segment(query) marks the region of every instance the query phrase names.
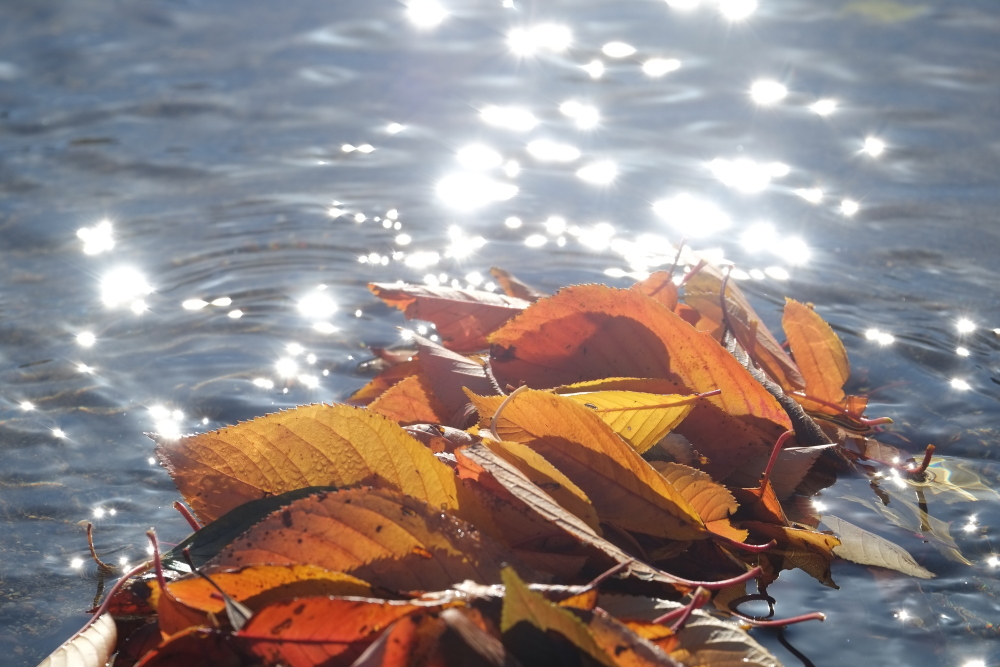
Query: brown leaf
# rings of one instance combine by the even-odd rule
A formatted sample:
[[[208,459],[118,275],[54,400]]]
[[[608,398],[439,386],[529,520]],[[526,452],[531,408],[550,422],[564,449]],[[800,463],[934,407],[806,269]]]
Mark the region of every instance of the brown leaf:
[[[728,280],[726,290],[728,322],[735,337],[767,374],[787,391],[802,389],[805,385],[805,380],[796,363],[784,350],[754,310],[738,285]],[[704,318],[711,322],[714,329],[723,325],[722,309],[720,301],[723,279],[722,273],[712,266],[707,264],[684,283],[685,303],[697,309]]]
[[[110,614],[104,614],[97,619],[87,630],[73,637],[62,645],[40,663],[37,667],[104,667],[109,660],[117,640],[117,628],[114,620]]]
[[[835,536],[808,529],[795,528],[754,521],[744,521],[741,525],[750,530],[752,534],[775,540],[778,545],[762,554],[783,569],[800,568],[825,585],[837,588],[831,577],[830,568],[834,555],[834,548],[840,545],[840,540]]]
[[[434,506],[457,510],[459,503],[453,472],[426,448],[389,419],[365,409],[341,405],[314,404],[272,414],[215,431],[174,440],[158,438],[157,453],[187,501],[202,520],[211,521],[247,501],[310,486],[346,486],[364,483],[394,489],[423,500]]]
[[[541,391],[528,390],[510,398],[499,419],[497,430],[502,439],[527,444],[559,469],[587,494],[601,520],[632,531],[681,540],[707,537],[703,523],[686,499],[620,438],[592,411],[564,397]],[[504,397],[472,397],[482,419],[487,425]]]
[[[839,338],[829,325],[811,308],[792,299],[786,299],[782,325],[788,339],[789,345],[805,380],[805,393],[810,396],[837,405],[843,405],[846,399],[843,388],[850,375],[850,367],[846,351]],[[808,401],[803,404],[810,411],[839,414],[837,410],[812,401]]]
[[[180,664],[189,667],[244,667],[246,663],[243,653],[244,648],[239,639],[226,632],[194,627],[169,637],[158,647],[145,655],[135,667],[175,667]]]
[[[464,390],[467,389],[481,395],[499,394],[493,382],[489,377],[482,362],[456,353],[423,337],[415,335],[414,339],[418,346],[421,363],[435,397],[443,404],[448,421],[442,423],[460,428],[467,426],[461,418],[463,409],[469,402]]]
[[[783,501],[791,496],[824,451],[836,447],[835,443],[808,447],[785,447],[779,454],[769,478],[777,498]],[[769,456],[759,456],[748,461],[744,468],[736,471],[727,478],[727,483],[736,486],[749,486],[757,482],[768,461]]]
[[[617,667],[682,667],[679,663],[654,643],[634,632],[630,628],[602,610],[597,609],[589,614],[587,626],[597,643],[607,655],[612,656]]]
[[[374,585],[397,591],[447,589],[454,583],[469,579],[484,583],[496,583],[499,579],[500,562],[517,562],[508,551],[464,522],[420,500],[392,491],[366,487],[310,496],[292,503],[257,524],[211,561],[211,565],[235,567],[261,563],[284,564],[310,563],[316,566],[353,575]]]
[[[373,293],[387,303],[403,311],[406,318],[433,322],[446,347],[459,352],[473,352],[487,347],[486,337],[530,304],[525,300],[484,291],[410,285],[400,286],[388,283],[370,283],[369,287]]]
[[[935,577],[933,573],[919,565],[905,549],[879,536],[832,515],[824,514],[821,521],[837,534],[841,543],[832,551],[836,556],[852,562],[895,570],[922,579],[929,579]]]
[[[416,375],[408,377],[389,388],[377,398],[369,404],[368,409],[384,416],[404,426],[422,423],[448,423],[452,412],[437,398],[432,389],[433,381],[426,373],[422,372]]]
[[[490,272],[500,285],[506,295],[533,302],[548,295],[532,287],[521,281],[510,273],[498,267],[491,267]]]
[[[580,650],[601,664],[611,667],[615,667],[615,663],[599,645],[588,627],[571,612],[547,600],[541,594],[530,590],[511,568],[505,568],[502,573],[505,592],[501,616],[501,631],[507,633],[519,623],[526,622],[543,632],[552,631],[559,633]]]
[[[705,400],[743,422],[746,432],[726,431],[725,443],[719,443],[735,466],[758,451],[770,451],[770,443],[791,426],[790,419],[774,398],[724,349],[706,333],[696,331],[682,319],[652,299],[636,291],[614,289],[600,285],[583,285],[563,289],[556,296],[538,301],[490,337],[493,372],[501,385],[519,386],[522,382],[536,388],[553,387],[585,381],[619,377],[661,378],[673,381],[678,387],[673,393],[699,393],[720,389],[722,394]],[[697,440],[694,444],[700,449],[706,444]]]

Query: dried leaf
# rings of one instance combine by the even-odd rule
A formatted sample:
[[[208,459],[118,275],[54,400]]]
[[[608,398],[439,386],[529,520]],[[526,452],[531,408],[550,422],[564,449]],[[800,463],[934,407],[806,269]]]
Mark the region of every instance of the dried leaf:
[[[839,338],[829,325],[811,308],[792,299],[786,299],[782,325],[788,339],[789,345],[805,380],[805,393],[820,400],[839,405],[843,405],[846,399],[843,387],[850,375],[850,367],[846,351]],[[812,401],[806,401],[803,406],[811,411],[838,414],[835,409]]]
[[[412,613],[400,619],[384,632],[352,663],[350,667],[407,667],[412,666],[443,667],[443,657],[441,653],[441,639],[447,628],[443,620],[433,615],[418,613]],[[329,664],[324,662],[324,667]]]
[[[237,635],[251,646],[251,650],[270,664],[283,664],[289,667],[314,667],[318,665],[348,665],[363,652],[365,648],[393,623],[415,612],[429,612],[440,607],[402,601],[314,596],[273,604],[259,611]]]
[[[729,521],[729,517],[737,511],[738,504],[730,491],[712,480],[708,474],[681,464],[658,461],[654,461],[650,464],[687,499],[710,531],[740,542],[746,539],[747,531],[734,528]]]
[[[226,632],[204,628],[193,627],[171,636],[155,649],[145,655],[135,667],[176,667],[180,665],[187,667],[243,667],[246,663],[242,650],[243,646],[239,639]]]
[[[825,450],[836,447],[835,443],[808,447],[789,447],[781,450],[769,478],[777,498],[783,501],[791,496],[817,460]],[[742,469],[735,471],[726,480],[728,484],[738,486],[750,486],[758,481],[768,461],[769,456],[760,456],[749,460]]]
[[[905,549],[879,536],[832,515],[824,514],[821,521],[837,534],[841,542],[833,551],[836,556],[852,562],[895,570],[918,578],[927,579],[933,578],[935,575],[918,564]]]
[[[597,391],[599,392],[559,393],[564,396],[594,410],[610,427],[640,454],[644,453],[681,422],[695,408],[697,396],[663,395],[628,391]]]
[[[632,531],[680,540],[696,539],[708,536],[703,524],[688,502],[592,411],[567,398],[546,392],[528,390],[511,397],[500,417],[497,430],[502,439],[527,444],[559,469],[587,494],[601,520]],[[487,425],[504,397],[480,397],[472,395],[472,399]]]
[[[40,663],[37,667],[104,667],[109,660],[117,640],[117,628],[114,620],[110,614],[103,614],[85,631],[72,638],[57,649]]]
[[[754,521],[744,521],[741,526],[749,529],[752,534],[775,540],[778,544],[763,555],[780,565],[781,569],[800,568],[825,585],[837,588],[830,574],[830,565],[833,559],[833,551],[841,542],[835,536],[810,529],[795,528]]]
[[[449,423],[452,412],[435,396],[432,388],[433,382],[426,373],[422,372],[416,375],[408,377],[389,388],[377,398],[369,404],[368,409],[384,416],[403,426],[424,423]]]
[[[212,561],[212,565],[236,567],[262,563],[283,564],[309,563],[326,569],[348,573],[374,585],[397,591],[447,589],[454,583],[468,579],[485,583],[496,583],[499,579],[500,562],[517,562],[510,552],[476,531],[468,524],[418,499],[383,489],[361,488],[316,495],[294,502],[253,527]]]
[[[671,274],[666,271],[658,271],[651,274],[645,280],[635,283],[630,289],[640,292],[652,298],[670,310],[674,310],[678,304],[678,290]]]
[[[422,367],[419,361],[414,359],[391,366],[380,373],[363,387],[350,396],[346,402],[351,405],[364,406],[368,405],[391,387],[404,379],[420,372]]]
[[[617,667],[682,667],[679,663],[655,644],[632,631],[629,627],[599,608],[588,614],[587,626],[596,642],[608,656],[612,656]]]
[[[365,409],[341,405],[314,404],[272,414],[215,431],[176,440],[158,438],[157,454],[167,467],[184,497],[201,519],[211,521],[243,503],[269,495],[315,485],[346,486],[364,483],[394,489],[423,500],[434,506],[455,510],[459,505],[453,473],[426,448],[391,420]]]
[[[484,291],[413,285],[398,285],[386,283],[371,283],[369,287],[373,293],[387,303],[403,311],[406,318],[433,322],[446,347],[459,352],[473,352],[487,347],[486,336],[497,329],[530,304],[525,300]]]
[[[582,285],[563,289],[555,296],[538,301],[491,336],[491,366],[499,383],[545,388],[592,380],[624,377],[661,378],[673,381],[677,387],[672,393],[706,392],[721,388],[721,395],[704,399],[731,417],[742,421],[746,432],[727,430],[716,435],[725,440],[717,444],[736,465],[759,451],[770,451],[770,443],[791,426],[790,419],[774,398],[724,349],[706,333],[699,332],[656,301],[636,291],[614,289],[600,285]],[[692,440],[700,449],[704,442]]]
[[[482,396],[499,393],[493,382],[488,376],[483,363],[456,353],[423,337],[415,335],[414,339],[418,346],[421,363],[434,395],[443,405],[447,421],[437,422],[461,428],[466,426],[464,420],[456,419],[456,415],[461,415],[463,409],[469,402],[464,390],[467,389]]]
[[[531,448],[519,443],[490,440],[486,440],[482,443],[491,451],[519,470],[528,479],[548,494],[559,505],[579,518],[591,528],[595,534],[600,534],[599,521],[595,510],[590,500],[583,491],[558,469]]]
[[[587,626],[569,611],[547,600],[544,596],[529,589],[511,568],[505,568],[502,573],[505,592],[501,616],[501,631],[506,634],[519,623],[526,622],[544,632],[552,630],[559,633],[579,649],[600,663],[609,667],[615,667],[615,663],[600,647]]]
[[[728,322],[735,337],[767,374],[787,391],[801,389],[805,386],[805,380],[796,363],[784,350],[754,310],[738,285],[729,280],[725,293],[727,308]],[[712,323],[712,330],[723,325],[720,297],[724,275],[712,266],[707,264],[684,283],[685,296],[684,300],[686,304],[697,309],[704,318]]]

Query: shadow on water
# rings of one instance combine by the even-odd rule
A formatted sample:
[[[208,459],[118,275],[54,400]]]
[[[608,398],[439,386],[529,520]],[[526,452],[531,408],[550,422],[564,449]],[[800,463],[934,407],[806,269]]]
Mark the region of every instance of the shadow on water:
[[[98,551],[118,564],[145,558],[144,529],[153,524],[168,543],[183,540],[186,524],[169,509],[176,494],[143,432],[180,433],[213,428],[298,403],[341,400],[364,381],[355,370],[370,345],[397,342],[400,319],[364,288],[371,280],[484,284],[490,265],[501,265],[542,288],[595,280],[621,286],[673,259],[667,242],[681,237],[736,262],[743,285],[772,326],[785,294],[813,303],[844,339],[853,363],[852,389],[872,396],[869,413],[895,419],[883,441],[916,451],[933,442],[940,456],[930,470],[959,489],[942,495],[890,489],[888,505],[861,478],[844,479],[821,495],[829,511],[901,544],[938,577],[925,582],[842,562],[833,567],[839,592],[789,571],[771,589],[779,616],[825,610],[829,621],[758,636],[787,664],[970,665],[997,662],[998,572],[991,535],[998,506],[997,427],[1000,369],[997,267],[1000,152],[996,91],[1000,82],[1000,8],[988,0],[929,4],[911,0],[550,1],[442,0],[449,14],[438,26],[393,0],[292,3],[159,1],[139,4],[40,1],[0,4],[0,297],[0,514],[0,648],[14,665],[32,665],[78,627],[96,586],[80,522],[94,520]],[[547,21],[569,30],[533,31]]]

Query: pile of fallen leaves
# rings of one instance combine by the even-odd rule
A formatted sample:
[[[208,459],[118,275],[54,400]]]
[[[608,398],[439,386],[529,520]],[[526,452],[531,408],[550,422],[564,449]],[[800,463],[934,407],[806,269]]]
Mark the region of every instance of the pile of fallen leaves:
[[[432,324],[441,343],[413,335],[408,349],[376,350],[380,373],[345,405],[307,405],[180,440],[158,439],[157,452],[190,507],[193,535],[175,548],[123,577],[95,612],[93,623],[49,658],[50,664],[103,665],[115,651],[115,667],[265,665],[301,667],[447,665],[778,665],[778,661],[745,632],[751,627],[823,618],[819,613],[791,619],[756,618],[740,612],[741,603],[763,599],[782,570],[799,568],[831,587],[830,563],[837,557],[922,577],[932,577],[901,548],[835,517],[822,518],[837,534],[822,530],[810,498],[849,466],[892,466],[899,475],[920,476],[923,465],[867,436],[881,421],[864,418],[865,399],[843,392],[850,373],[846,352],[833,330],[809,306],[788,300],[782,321],[787,351],[761,321],[737,287],[712,266],[698,265],[677,285],[669,272],[658,272],[627,290],[580,284],[546,297],[503,272],[493,271],[507,294],[401,284],[372,284],[374,293],[412,318]]]

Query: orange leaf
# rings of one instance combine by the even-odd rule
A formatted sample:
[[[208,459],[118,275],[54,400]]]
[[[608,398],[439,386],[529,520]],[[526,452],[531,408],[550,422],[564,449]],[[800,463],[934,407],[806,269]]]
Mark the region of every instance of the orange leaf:
[[[272,414],[215,431],[176,440],[158,438],[157,454],[166,465],[179,489],[199,517],[209,522],[247,501],[310,486],[346,486],[364,483],[394,489],[423,500],[434,506],[455,510],[460,507],[453,472],[397,424],[369,410],[341,405],[314,404]]]
[[[350,396],[346,402],[352,405],[364,406],[369,404],[388,389],[404,379],[420,372],[421,368],[420,362],[415,359],[396,364],[385,369],[363,387]]]
[[[728,518],[737,511],[738,505],[732,494],[723,486],[713,481],[707,473],[679,464],[660,461],[654,461],[650,464],[666,479],[690,502],[710,531],[728,538],[741,542],[747,538],[747,531],[733,528]]]
[[[678,306],[678,290],[669,271],[657,271],[642,281],[635,283],[630,289],[640,292],[654,299],[672,311]]]
[[[680,385],[678,393],[699,393],[720,389],[722,394],[706,400],[744,423],[747,431],[725,441],[725,452],[737,463],[761,450],[769,451],[771,442],[791,426],[790,419],[774,398],[723,348],[706,333],[696,331],[676,315],[646,295],[630,290],[619,290],[600,285],[582,285],[564,289],[551,298],[540,300],[491,336],[493,371],[501,385],[508,384],[542,388],[612,377],[666,378]]]
[[[257,612],[236,635],[251,647],[251,651],[271,664],[283,664],[289,667],[314,667],[318,665],[349,665],[390,626],[415,612],[427,612],[439,609],[439,605],[420,605],[409,602],[315,596],[273,604]]]
[[[805,393],[820,400],[842,406],[846,399],[843,388],[850,375],[850,367],[846,352],[840,339],[828,324],[808,306],[787,298],[782,323],[792,352],[805,379]],[[839,414],[835,409],[810,401],[805,407],[811,411]]]
[[[410,285],[400,286],[388,283],[370,283],[369,287],[373,293],[387,303],[403,311],[407,319],[418,319],[434,323],[446,347],[461,352],[471,352],[487,347],[486,336],[494,331],[529,305],[528,301],[484,291]]]
[[[584,521],[595,533],[600,534],[598,517],[590,500],[583,491],[564,474],[538,453],[529,447],[519,443],[490,440],[486,440],[482,443],[493,452],[523,473],[529,480],[550,495],[558,504]]]
[[[460,427],[466,427],[463,410],[469,402],[464,390],[468,389],[480,395],[487,395],[499,393],[493,382],[488,376],[484,365],[485,359],[470,358],[463,356],[420,336],[414,335],[413,340],[417,343],[422,367],[426,375],[428,385],[444,407],[445,424]]]
[[[175,667],[180,664],[189,667],[243,667],[246,663],[240,650],[243,646],[242,642],[228,633],[204,628],[193,627],[170,637],[159,646],[145,655],[135,667]]]
[[[404,426],[422,423],[448,423],[450,415],[449,411],[434,394],[431,388],[432,382],[426,373],[421,373],[406,378],[391,387],[370,403],[368,407],[371,411],[382,415]]]
[[[517,561],[508,551],[464,522],[418,499],[387,490],[361,488],[313,495],[294,502],[255,525],[209,563],[221,566],[242,566],[262,563],[285,564],[308,563],[324,568],[350,574],[378,586],[400,591],[446,589],[456,582],[470,579],[483,583],[496,583],[499,579],[500,563]]]
[[[732,281],[727,281],[726,298],[728,321],[736,338],[768,375],[787,391],[801,389],[806,383],[795,362],[783,349],[752,307],[740,288]],[[684,283],[685,303],[697,309],[702,316],[713,324],[712,329],[724,325],[720,300],[724,275],[710,265],[706,265]]]
[[[802,569],[822,583],[833,588],[838,588],[831,578],[830,565],[834,558],[833,549],[842,543],[837,537],[810,529],[795,528],[754,521],[746,521],[741,524],[750,530],[753,534],[777,541],[777,545],[763,554],[782,569]]]
[[[552,463],[586,493],[601,519],[625,529],[677,540],[695,539],[707,536],[704,525],[688,501],[617,435],[591,410],[569,399],[546,392],[528,390],[510,397],[499,419],[497,429],[502,439],[526,444]],[[486,424],[493,416],[504,397],[480,397],[472,395],[472,399]]]
[[[368,596],[372,594],[371,587],[363,581],[340,572],[333,572],[311,565],[256,565],[240,569],[225,571],[206,571],[207,575],[229,596],[256,611],[273,600],[289,599],[303,595],[339,595]],[[216,590],[205,578],[191,575],[168,583],[169,596],[164,596],[155,586],[153,600],[157,605],[161,630],[168,636],[193,625],[209,625],[207,612],[221,616],[226,606]],[[164,605],[172,607],[178,604],[200,614],[192,618],[188,615],[179,615],[176,610],[166,615]],[[183,619],[195,620],[178,626],[177,621]]]

